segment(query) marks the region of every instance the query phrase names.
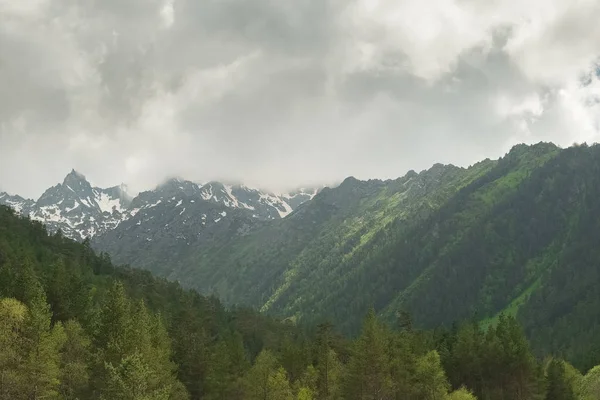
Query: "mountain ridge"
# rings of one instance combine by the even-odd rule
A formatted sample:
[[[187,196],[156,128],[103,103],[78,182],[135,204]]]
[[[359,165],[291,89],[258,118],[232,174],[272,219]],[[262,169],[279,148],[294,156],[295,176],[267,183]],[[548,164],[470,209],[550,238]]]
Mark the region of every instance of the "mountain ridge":
[[[73,169],[65,177],[63,181],[45,190],[36,201],[0,191],[0,204],[9,206],[19,213],[46,224],[50,232],[60,232],[68,238],[80,241],[98,236],[114,229],[123,222],[131,218],[141,210],[146,210],[170,197],[187,196],[195,197],[197,201],[223,205],[227,209],[242,208],[252,212],[251,217],[261,220],[283,218],[304,202],[313,198],[321,188],[305,189],[297,189],[292,192],[278,195],[241,185],[231,185],[215,182],[200,184],[180,178],[170,178],[157,185],[154,189],[141,192],[134,196],[130,195],[125,184],[107,188],[93,187],[83,174]]]

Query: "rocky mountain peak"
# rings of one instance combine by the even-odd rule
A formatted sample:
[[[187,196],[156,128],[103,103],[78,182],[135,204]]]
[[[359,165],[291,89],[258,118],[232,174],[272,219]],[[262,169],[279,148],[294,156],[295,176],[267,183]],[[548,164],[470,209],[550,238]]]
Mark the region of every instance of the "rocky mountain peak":
[[[316,194],[317,190],[298,190],[290,194],[274,194],[240,185],[230,185],[218,182],[210,182],[204,185],[177,177],[166,180],[154,189],[140,193],[134,197],[130,196],[125,184],[108,188],[93,187],[83,174],[73,169],[67,174],[62,182],[46,190],[37,201],[23,199],[17,196],[0,195],[0,204],[8,205],[21,213],[44,223],[51,232],[61,230],[65,236],[77,240],[100,235],[117,228],[125,221],[151,226],[151,220],[164,222],[163,227],[168,229],[175,237],[181,236],[184,229],[188,238],[191,231],[200,229],[204,226],[217,224],[231,218],[247,221],[260,221],[278,219],[286,216],[302,203],[309,200]]]
[[[66,175],[63,181],[63,184],[74,183],[79,182],[77,181],[87,182],[86,176],[72,168],[71,172]]]

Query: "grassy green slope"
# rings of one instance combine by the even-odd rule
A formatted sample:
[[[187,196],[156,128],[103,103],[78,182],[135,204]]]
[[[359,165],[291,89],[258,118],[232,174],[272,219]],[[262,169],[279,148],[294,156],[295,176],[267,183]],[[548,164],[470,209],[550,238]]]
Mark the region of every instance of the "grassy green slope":
[[[450,166],[437,165],[419,174],[412,172],[394,181],[372,181],[362,182],[350,177],[337,188],[324,190],[310,202],[285,219],[269,225],[251,235],[237,238],[223,246],[201,249],[191,258],[181,262],[178,277],[185,277],[185,281],[204,291],[213,292],[228,302],[250,304],[276,315],[299,318],[309,323],[312,317],[327,318],[340,322],[345,319],[350,326],[359,322],[351,316],[363,314],[374,300],[366,292],[358,296],[351,295],[369,268],[365,263],[355,263],[372,251],[379,234],[392,224],[408,227],[426,219],[458,191],[494,168],[496,161],[486,160],[467,169]]]
[[[203,291],[214,292],[229,303],[249,304],[276,315],[312,323],[327,318],[349,331],[354,331],[359,325],[353,315],[361,315],[371,304],[391,321],[398,310],[407,309],[415,313],[418,325],[431,326],[469,317],[490,318],[505,309],[514,313],[541,286],[540,279],[551,264],[565,231],[568,219],[558,211],[562,189],[555,184],[549,188],[543,176],[555,174],[550,166],[563,154],[555,145],[541,143],[534,146],[517,145],[499,161],[485,161],[467,169],[438,165],[419,174],[412,172],[395,181],[360,181],[350,178],[337,188],[325,190],[312,201],[288,217],[245,237],[237,238],[219,248],[204,248],[181,263],[180,276]]]
[[[538,191],[537,182],[531,179],[550,161],[555,159],[560,153],[554,145],[540,144],[532,147],[517,146],[488,173],[464,188],[425,223],[410,232],[406,243],[402,247],[392,240],[387,242],[390,249],[381,256],[391,261],[393,270],[398,273],[397,281],[409,278],[410,286],[401,290],[384,311],[390,318],[397,309],[407,308],[419,314],[418,322],[423,325],[429,326],[474,316],[483,317],[494,314],[504,308],[539,277],[528,266],[528,262],[541,254],[555,239],[560,233],[560,214],[545,215],[550,209],[535,209],[527,196]],[[528,224],[533,214],[537,214],[539,224]]]
[[[466,318],[476,318],[489,325],[501,313],[517,315],[523,324],[536,350],[540,355],[549,352],[562,355],[584,368],[591,365],[600,352],[596,339],[600,333],[600,202],[600,146],[583,146],[560,150],[547,145],[539,145],[531,147],[517,147],[488,174],[462,190],[423,224],[404,236],[404,242],[389,240],[389,250],[376,250],[379,261],[389,263],[384,271],[395,271],[397,280],[387,285],[396,287],[397,293],[392,301],[382,300],[380,312],[391,321],[398,309],[407,309],[412,312],[418,325],[430,327]],[[387,280],[394,281],[393,273]]]

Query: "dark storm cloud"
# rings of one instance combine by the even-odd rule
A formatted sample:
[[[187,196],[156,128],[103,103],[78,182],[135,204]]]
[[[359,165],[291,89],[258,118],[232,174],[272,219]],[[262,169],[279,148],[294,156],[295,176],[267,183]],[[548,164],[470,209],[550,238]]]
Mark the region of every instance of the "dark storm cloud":
[[[514,143],[550,140],[566,146],[574,141],[595,141],[598,135],[600,83],[592,73],[600,53],[599,5],[595,1],[537,0],[525,4],[515,0],[493,3],[460,0],[435,0],[425,3],[412,0],[305,0],[285,1],[263,0],[30,0],[26,1],[0,0],[0,188],[34,197],[75,166],[100,186],[127,182],[139,190],[175,174],[198,180],[227,179],[274,188],[338,181],[351,174],[362,178],[393,177],[443,161],[466,165],[485,157],[498,157]],[[593,76],[582,86],[581,77]]]

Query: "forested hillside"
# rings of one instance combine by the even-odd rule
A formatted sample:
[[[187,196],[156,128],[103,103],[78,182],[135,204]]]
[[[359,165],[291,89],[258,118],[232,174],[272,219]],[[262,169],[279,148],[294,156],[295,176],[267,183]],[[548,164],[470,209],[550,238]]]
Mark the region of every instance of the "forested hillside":
[[[150,399],[199,397],[212,392],[219,393],[243,375],[258,353],[264,349],[283,354],[304,342],[297,330],[247,309],[225,310],[217,299],[202,297],[195,292],[182,289],[178,284],[155,278],[147,271],[115,267],[106,255],[96,256],[87,242],[80,244],[56,235],[49,237],[41,223],[16,216],[10,208],[0,206],[0,311],[2,322],[0,337],[0,399],[63,398]]]
[[[412,172],[394,181],[371,180],[363,182],[350,177],[334,189],[326,188],[283,220],[273,221],[260,228],[239,235],[233,230],[209,243],[192,248],[181,258],[178,253],[165,251],[160,262],[142,264],[153,272],[181,282],[207,293],[214,293],[228,304],[245,304],[282,315],[281,311],[285,306],[285,316],[294,316],[299,309],[314,310],[316,315],[322,316],[325,310],[319,296],[327,293],[312,290],[314,284],[332,284],[338,295],[344,282],[351,280],[361,285],[357,272],[345,266],[362,252],[369,251],[373,237],[392,221],[403,221],[407,224],[425,218],[447,201],[456,191],[493,167],[496,161],[487,160],[468,169],[439,164],[421,173]],[[346,315],[364,314],[371,303],[364,291],[352,301],[344,303],[343,310],[336,310],[336,316],[342,318]],[[111,253],[119,262],[137,265],[138,255],[144,251],[134,245],[123,252]],[[120,236],[123,243],[135,243],[135,239],[124,234]],[[94,244],[101,250],[105,248],[101,236]],[[302,304],[311,299],[316,301],[309,305]],[[360,320],[353,320],[354,326],[360,325]],[[161,247],[161,243],[153,242],[153,246]],[[349,288],[348,295],[352,295],[354,288]],[[140,259],[148,258],[140,254]]]
[[[423,331],[414,328],[410,314],[401,313],[393,330],[381,323],[372,310],[366,315],[358,339],[350,341],[335,333],[335,327],[325,322],[304,335],[292,325],[276,321],[247,310],[225,310],[216,299],[203,297],[143,272],[114,266],[106,256],[96,256],[86,243],[79,244],[56,235],[48,236],[41,224],[17,216],[8,208],[0,207],[0,399],[124,399],[128,400],[205,399],[291,400],[330,399],[498,400],[525,399],[568,400],[593,400],[600,396],[600,367],[595,367],[584,375],[563,360],[550,358],[539,360],[534,357],[519,325],[514,318],[501,315],[496,324],[485,332],[477,324],[465,323],[448,330]]]
[[[418,329],[449,328],[455,321],[476,320],[484,330],[498,322],[501,313],[517,317],[538,358],[554,353],[584,371],[597,364],[600,354],[600,284],[600,203],[600,146],[574,146],[563,150],[545,142],[533,146],[519,145],[498,161],[486,160],[467,168],[440,165],[390,181],[346,179],[338,188],[326,188],[286,218],[263,224],[252,230],[217,236],[203,246],[190,248],[185,257],[161,250],[160,243],[151,243],[159,261],[146,265],[152,272],[183,283],[185,287],[134,269],[114,267],[107,255],[95,256],[87,240],[81,246],[57,235],[48,238],[41,224],[22,219],[3,208],[0,243],[0,290],[3,297],[16,299],[31,312],[46,301],[51,305],[52,323],[76,320],[91,347],[90,373],[100,373],[109,339],[101,337],[103,310],[112,300],[121,298],[122,318],[129,321],[148,314],[148,322],[135,321],[135,326],[156,326],[169,334],[171,360],[179,367],[174,376],[194,398],[209,390],[208,366],[196,371],[191,365],[208,365],[218,345],[244,347],[250,363],[265,347],[278,356],[286,346],[310,346],[310,340],[292,325],[309,328],[330,320],[339,332],[355,337],[360,331],[363,317],[371,307],[383,322],[393,325],[400,311],[409,311]],[[216,298],[203,297],[187,289],[194,288],[223,300],[225,304],[247,306],[288,321],[284,325],[248,309],[234,308],[227,312]],[[121,238],[134,266],[137,249]],[[103,391],[91,379],[87,389],[98,395]],[[11,312],[24,313],[22,306],[10,303]],[[160,325],[153,319],[156,312],[161,314]],[[135,338],[149,333],[137,332]]]
[[[152,271],[207,293],[214,293],[226,303],[250,305],[268,313],[310,325],[326,318],[336,323],[344,332],[354,334],[359,331],[362,315],[372,306],[384,320],[391,323],[399,310],[407,310],[414,314],[416,326],[430,328],[469,318],[492,324],[503,311],[518,318],[523,324],[537,355],[548,351],[559,352],[580,367],[589,367],[599,350],[592,339],[600,334],[599,252],[600,222],[600,146],[578,146],[562,149],[546,142],[530,146],[518,145],[498,161],[486,160],[467,168],[438,165],[420,173],[411,172],[399,179],[387,181],[346,179],[338,188],[325,189],[286,218],[242,234],[234,234],[192,249],[185,257],[171,256],[147,267]],[[127,258],[118,260],[135,264],[137,251],[130,247]]]

